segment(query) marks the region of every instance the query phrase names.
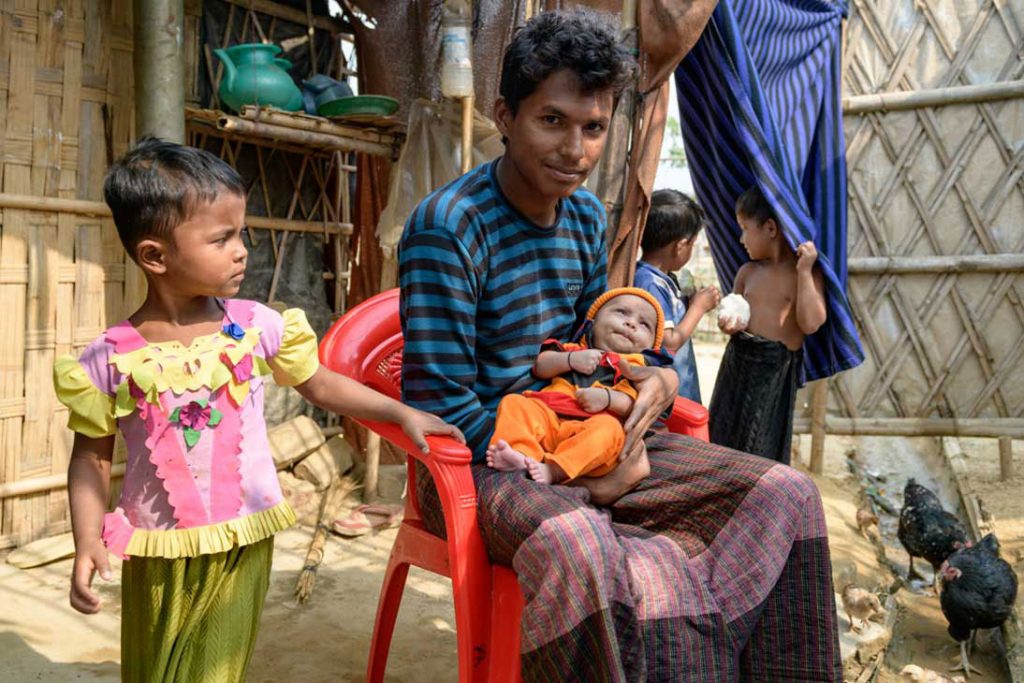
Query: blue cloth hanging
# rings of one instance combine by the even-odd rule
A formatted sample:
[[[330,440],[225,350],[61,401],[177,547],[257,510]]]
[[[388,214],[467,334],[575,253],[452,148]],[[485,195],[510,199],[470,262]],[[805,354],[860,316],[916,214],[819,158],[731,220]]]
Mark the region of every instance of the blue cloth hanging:
[[[723,290],[730,291],[738,269],[747,261],[733,207],[740,193],[757,183],[772,206],[791,247],[811,239],[816,244],[826,286],[827,322],[804,342],[805,380],[821,379],[862,363],[864,356],[846,294],[846,252],[847,210],[845,153],[840,98],[841,21],[846,12],[846,1],[806,0],[720,0],[701,38],[675,71],[685,150],[695,191],[709,218],[707,233]]]

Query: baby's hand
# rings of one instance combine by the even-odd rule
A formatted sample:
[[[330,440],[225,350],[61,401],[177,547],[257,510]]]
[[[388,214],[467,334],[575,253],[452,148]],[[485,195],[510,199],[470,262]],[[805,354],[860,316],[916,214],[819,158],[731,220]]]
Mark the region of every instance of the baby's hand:
[[[818,257],[818,253],[815,245],[812,241],[807,241],[798,246],[796,253],[798,260],[796,266],[798,271],[810,271]]]
[[[705,313],[715,308],[719,303],[721,298],[719,290],[714,286],[709,286],[702,289],[695,294],[691,300],[691,305]]]
[[[107,550],[99,539],[76,550],[71,579],[70,604],[76,610],[84,614],[94,614],[99,612],[101,608],[101,601],[99,597],[91,588],[94,575],[98,572],[103,579],[107,581],[111,579]]]
[[[571,370],[586,375],[592,374],[597,368],[603,353],[602,351],[595,349],[589,349],[587,350],[573,351],[567,357],[567,361]]]
[[[590,388],[578,389],[575,396],[580,407],[586,412],[592,414],[606,410],[610,407],[611,401],[610,391],[602,387],[588,387]]]
[[[460,443],[465,444],[465,438],[461,431],[455,426],[445,422],[437,416],[410,408],[405,413],[399,424],[404,432],[423,453],[429,453],[430,449],[425,437],[427,435],[447,435],[453,437]]]

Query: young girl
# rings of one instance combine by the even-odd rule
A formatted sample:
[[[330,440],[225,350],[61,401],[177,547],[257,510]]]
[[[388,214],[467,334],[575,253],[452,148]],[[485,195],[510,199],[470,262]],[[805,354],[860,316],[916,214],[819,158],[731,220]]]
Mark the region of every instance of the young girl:
[[[141,308],[125,321],[107,329],[76,359],[62,356],[54,365],[56,395],[70,410],[69,427],[76,432],[69,470],[69,491],[76,552],[69,597],[73,608],[88,615],[100,610],[100,600],[91,587],[94,572],[109,580],[108,551],[125,558],[122,580],[122,681],[242,681],[250,658],[269,581],[274,533],[293,524],[294,515],[280,491],[263,421],[263,383],[267,374],[327,410],[397,424],[426,452],[425,434],[463,435],[432,415],[412,409],[318,365],[316,337],[299,308],[279,313],[252,301],[232,300],[244,277],[247,252],[241,237],[246,208],[244,184],[235,171],[208,152],[146,138],[112,167],[103,188],[122,242],[147,277],[148,295]],[[116,429],[123,433],[128,455],[119,507],[105,515]]]

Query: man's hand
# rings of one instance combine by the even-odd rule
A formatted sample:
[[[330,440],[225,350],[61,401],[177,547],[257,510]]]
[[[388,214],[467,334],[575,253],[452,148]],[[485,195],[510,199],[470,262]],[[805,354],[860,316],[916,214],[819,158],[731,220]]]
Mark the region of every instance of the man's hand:
[[[643,436],[665,408],[672,404],[678,391],[679,380],[674,368],[639,367],[630,364],[624,359],[620,359],[619,368],[625,378],[631,382],[638,392],[633,407],[623,425],[626,435],[624,446],[619,458],[621,463],[637,446],[637,442],[642,442]]]
[[[595,349],[589,349],[569,352],[567,356],[567,360],[570,370],[586,375],[592,374],[597,368],[603,354],[602,351]]]
[[[569,483],[574,486],[582,486],[590,491],[592,504],[600,506],[608,506],[633,489],[650,474],[650,466],[646,447],[642,439],[636,441],[634,447],[629,451],[625,452],[617,467],[608,474],[600,477],[581,477]]]
[[[810,272],[818,257],[818,252],[815,245],[812,241],[807,241],[798,246],[796,253],[798,260],[796,266],[798,271]]]
[[[84,614],[94,614],[99,612],[101,608],[101,599],[92,589],[92,581],[97,571],[103,579],[107,581],[111,579],[107,551],[101,540],[96,541],[76,549],[71,580],[70,603],[74,609]]]

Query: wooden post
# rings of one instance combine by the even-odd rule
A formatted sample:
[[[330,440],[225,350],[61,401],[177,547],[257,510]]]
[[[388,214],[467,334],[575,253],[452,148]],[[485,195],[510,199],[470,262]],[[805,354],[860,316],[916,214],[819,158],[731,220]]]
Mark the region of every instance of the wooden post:
[[[1000,480],[1005,481],[1010,480],[1013,476],[1012,438],[1008,436],[1002,436],[998,438],[1000,470]]]
[[[184,33],[184,0],[135,0],[133,8],[134,22],[134,76],[136,127],[137,136],[152,135],[181,144],[186,143],[185,132],[184,54],[181,46]]]
[[[381,445],[381,437],[374,432],[368,431],[366,451],[364,483],[363,498],[364,502],[371,503],[377,499]]]
[[[466,173],[472,168],[473,150],[473,123],[474,103],[475,97],[471,95],[462,98],[462,159],[461,172]]]
[[[824,465],[825,419],[827,410],[828,392],[828,379],[816,381],[812,390],[812,437],[810,461],[810,471],[815,474],[823,474]]]

